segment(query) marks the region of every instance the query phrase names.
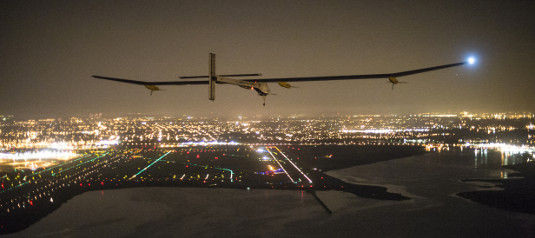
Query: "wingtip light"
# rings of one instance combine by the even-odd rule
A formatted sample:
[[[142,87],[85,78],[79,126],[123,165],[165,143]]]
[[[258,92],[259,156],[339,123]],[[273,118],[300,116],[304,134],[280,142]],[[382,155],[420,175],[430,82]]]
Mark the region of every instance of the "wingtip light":
[[[470,65],[474,65],[476,62],[476,58],[472,56],[470,57],[468,57],[466,62]]]

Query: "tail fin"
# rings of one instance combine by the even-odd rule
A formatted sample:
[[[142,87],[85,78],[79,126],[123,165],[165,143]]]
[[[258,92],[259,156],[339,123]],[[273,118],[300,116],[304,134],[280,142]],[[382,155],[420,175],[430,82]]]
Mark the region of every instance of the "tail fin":
[[[209,56],[209,100],[214,101],[215,99],[215,89],[217,78],[216,74],[215,61],[215,55],[214,53],[210,53]]]

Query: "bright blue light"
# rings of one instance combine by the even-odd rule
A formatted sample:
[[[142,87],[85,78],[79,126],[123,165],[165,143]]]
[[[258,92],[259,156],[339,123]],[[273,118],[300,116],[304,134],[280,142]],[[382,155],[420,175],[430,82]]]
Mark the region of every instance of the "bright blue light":
[[[472,65],[476,63],[476,58],[472,56],[467,58],[467,63],[470,65]]]

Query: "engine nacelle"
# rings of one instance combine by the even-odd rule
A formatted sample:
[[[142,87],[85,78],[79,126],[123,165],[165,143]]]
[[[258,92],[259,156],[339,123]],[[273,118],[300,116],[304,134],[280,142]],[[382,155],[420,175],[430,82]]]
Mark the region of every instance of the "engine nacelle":
[[[286,82],[278,82],[278,85],[284,88],[291,88],[292,86],[292,85]]]
[[[148,89],[150,90],[150,95],[152,95],[153,91],[158,91],[162,90],[158,87],[154,85],[150,85],[146,84],[144,86]]]

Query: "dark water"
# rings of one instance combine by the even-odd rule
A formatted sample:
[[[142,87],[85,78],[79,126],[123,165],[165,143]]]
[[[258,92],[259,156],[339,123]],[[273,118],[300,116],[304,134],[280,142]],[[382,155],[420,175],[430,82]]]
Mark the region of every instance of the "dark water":
[[[510,211],[535,214],[535,163],[527,161],[533,158],[531,154],[514,154],[500,153],[498,157],[494,151],[490,154],[478,152],[474,155],[475,167],[483,169],[501,168],[494,170],[500,174],[493,174],[489,177],[464,179],[463,182],[481,182],[489,184],[481,187],[488,189],[473,191],[460,192],[458,195],[476,202],[493,207]]]

